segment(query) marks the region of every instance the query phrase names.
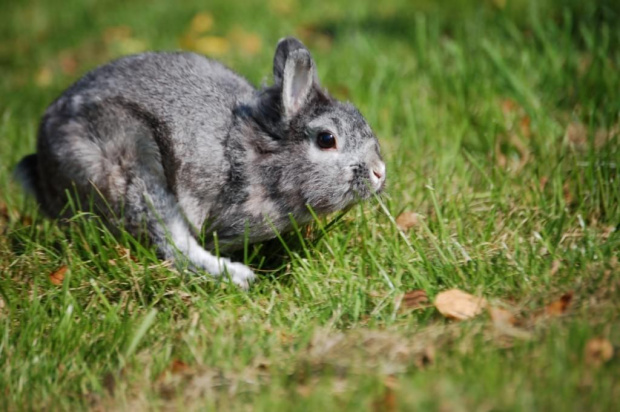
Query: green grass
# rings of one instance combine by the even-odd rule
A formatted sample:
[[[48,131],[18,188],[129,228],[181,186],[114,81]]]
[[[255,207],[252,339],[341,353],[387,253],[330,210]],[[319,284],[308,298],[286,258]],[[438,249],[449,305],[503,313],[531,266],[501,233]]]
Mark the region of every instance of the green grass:
[[[612,410],[620,397],[620,356],[597,366],[587,360],[586,343],[595,337],[620,345],[620,207],[620,73],[620,7],[613,1],[424,1],[343,2],[251,1],[241,5],[228,1],[66,1],[61,8],[55,2],[30,0],[0,3],[0,300],[0,410],[153,409],[175,408],[233,410]],[[127,235],[115,238],[93,219],[79,218],[62,228],[38,214],[35,206],[11,180],[11,170],[20,157],[34,151],[38,119],[51,100],[87,70],[124,53],[146,49],[177,49],[184,43],[193,16],[204,10],[215,20],[208,34],[230,40],[219,58],[257,84],[270,77],[273,48],[280,36],[298,34],[314,53],[322,83],[338,97],[355,102],[378,134],[388,166],[387,195],[354,208],[319,240],[323,221],[316,224],[305,243],[278,249],[278,242],[251,248],[246,259],[262,275],[249,292],[176,272]],[[498,331],[487,314],[462,323],[446,320],[432,307],[403,311],[402,293],[423,288],[431,298],[450,287],[476,294],[515,313],[527,338]],[[574,299],[563,316],[542,317],[545,306],[572,290]],[[420,213],[420,223],[403,235],[393,221],[403,210]],[[70,267],[61,286],[51,283],[48,275],[64,265]]]

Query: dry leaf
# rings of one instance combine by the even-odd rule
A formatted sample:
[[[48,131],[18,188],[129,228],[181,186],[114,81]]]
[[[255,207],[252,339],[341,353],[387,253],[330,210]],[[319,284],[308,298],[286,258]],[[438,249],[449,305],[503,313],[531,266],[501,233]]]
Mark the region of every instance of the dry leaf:
[[[9,220],[10,215],[9,214],[8,206],[5,203],[1,202],[0,203],[0,218],[7,220]]]
[[[296,31],[299,36],[307,45],[311,45],[313,49],[319,49],[325,51],[330,50],[332,45],[333,39],[333,35],[326,31],[322,30],[318,27],[311,25],[297,27]]]
[[[385,411],[389,412],[397,410],[397,401],[395,393],[393,388],[397,387],[397,382],[395,378],[391,376],[387,376],[384,382],[384,391],[382,395],[373,401],[373,410],[378,411],[384,412]]]
[[[464,320],[472,318],[480,314],[487,303],[484,298],[474,296],[457,289],[453,289],[439,293],[436,298],[434,305],[441,314],[451,319]]]
[[[191,33],[200,35],[208,31],[213,27],[214,21],[213,17],[210,13],[202,12],[195,15],[191,21],[189,30]]]
[[[616,227],[614,226],[608,226],[603,229],[601,236],[603,240],[607,240],[611,235],[612,234],[616,231]]]
[[[411,228],[417,226],[419,222],[420,216],[419,214],[413,212],[405,211],[399,215],[396,219],[396,223],[398,228],[403,231],[406,231]]]
[[[103,39],[106,44],[112,43],[118,41],[132,37],[132,29],[128,26],[116,26],[112,27],[106,28],[103,34]]]
[[[569,184],[566,181],[563,186],[563,197],[566,204],[568,205],[572,204],[573,200],[573,196],[572,196]]]
[[[575,145],[580,146],[586,145],[588,141],[587,132],[588,132],[587,128],[583,123],[577,122],[573,122],[568,125],[565,133],[567,138],[569,142]]]
[[[406,292],[403,296],[402,300],[402,304],[404,308],[413,309],[426,307],[429,301],[427,294],[424,290],[411,290],[413,291]]]
[[[136,54],[144,51],[148,49],[147,43],[143,40],[135,38],[127,38],[114,43],[117,54],[123,55]]]
[[[434,346],[430,345],[426,346],[416,358],[415,363],[418,368],[422,369],[431,365],[434,363],[436,351]]]
[[[508,116],[517,111],[520,109],[520,106],[513,100],[507,98],[501,101],[501,108],[504,115]]]
[[[244,52],[249,55],[254,55],[261,51],[262,46],[262,42],[261,37],[254,33],[247,32],[241,27],[237,26],[230,32],[229,37],[232,41],[238,47],[236,47]]]
[[[611,129],[599,128],[595,133],[594,141],[595,147],[600,149],[604,146],[609,142],[620,134],[620,124],[616,124],[611,127]]]
[[[516,323],[516,319],[513,314],[509,311],[501,308],[492,306],[488,308],[489,314],[495,326],[514,326]]]
[[[65,265],[64,265],[59,268],[50,274],[49,277],[50,282],[55,285],[62,285],[65,275],[68,269],[69,268]]]
[[[296,387],[296,391],[301,397],[306,398],[311,395],[313,389],[312,387],[308,385],[301,384]]]
[[[65,51],[60,53],[59,58],[60,67],[62,72],[67,75],[73,75],[77,72],[78,64],[75,56],[70,52]]]
[[[199,38],[194,41],[192,49],[198,52],[206,55],[215,56],[219,56],[223,55],[228,52],[230,47],[229,42],[226,38],[215,36],[204,36]]]
[[[573,298],[573,292],[568,292],[560,297],[560,299],[549,304],[545,308],[545,314],[549,316],[557,316],[561,315],[566,312]]]
[[[511,312],[502,308],[490,306],[488,310],[493,323],[494,328],[502,335],[520,339],[531,339],[531,334],[527,331],[517,327],[517,320]]]
[[[498,8],[503,10],[506,6],[506,4],[507,0],[492,0],[493,4]]]
[[[269,0],[269,6],[276,14],[285,15],[290,15],[293,11],[297,9],[297,4],[296,0]]]
[[[169,368],[170,372],[173,374],[179,374],[186,373],[190,368],[188,364],[180,360],[176,359],[174,360],[173,360]]]
[[[612,358],[614,353],[614,349],[610,341],[604,338],[592,338],[586,343],[585,350],[585,360],[588,365],[599,366],[608,361]]]
[[[48,67],[42,67],[37,73],[35,77],[35,82],[37,86],[44,87],[50,86],[53,80],[53,74],[52,70]]]
[[[550,271],[550,275],[553,276],[557,273],[560,268],[561,264],[559,260],[554,260],[551,265]]]
[[[525,115],[520,119],[519,125],[521,133],[523,137],[527,138],[531,137],[531,119],[529,116]]]

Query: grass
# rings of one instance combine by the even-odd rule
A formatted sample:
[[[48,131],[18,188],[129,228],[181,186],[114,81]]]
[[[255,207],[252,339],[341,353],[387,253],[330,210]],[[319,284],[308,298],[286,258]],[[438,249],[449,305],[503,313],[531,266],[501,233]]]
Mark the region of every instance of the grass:
[[[620,397],[620,357],[594,362],[587,344],[598,337],[620,346],[619,200],[620,114],[620,9],[614,2],[538,1],[403,1],[307,4],[295,0],[251,1],[241,7],[228,2],[105,1],[97,2],[68,1],[61,9],[51,1],[25,1],[0,4],[0,207],[0,408],[4,410],[51,409],[178,409],[261,410],[612,410]],[[127,235],[115,238],[93,219],[77,218],[64,229],[39,215],[34,204],[11,180],[11,170],[20,157],[34,151],[38,119],[54,97],[89,69],[119,55],[146,49],[176,49],[182,46],[210,52],[257,84],[268,78],[276,39],[289,34],[299,35],[313,51],[323,84],[338,97],[356,102],[380,138],[388,167],[388,194],[351,210],[320,239],[322,221],[313,226],[306,240],[284,249],[272,243],[251,248],[246,259],[262,276],[248,292],[176,272]],[[518,317],[519,335],[497,329],[487,314],[459,323],[444,319],[432,306],[407,310],[402,294],[421,288],[431,297],[452,287],[485,297],[494,305],[507,308]],[[192,18],[203,11],[213,19],[206,42],[191,30]],[[571,305],[559,316],[541,316],[546,306],[573,291]],[[393,220],[404,211],[419,213],[419,223],[403,234]],[[66,265],[69,269],[61,282],[52,283],[49,275]]]

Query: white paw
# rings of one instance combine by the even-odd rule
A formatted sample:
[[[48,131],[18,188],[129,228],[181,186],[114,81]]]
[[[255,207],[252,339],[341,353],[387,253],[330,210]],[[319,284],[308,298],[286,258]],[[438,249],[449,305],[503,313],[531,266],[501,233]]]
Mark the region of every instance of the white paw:
[[[226,269],[223,275],[226,276],[226,272],[232,282],[240,287],[246,291],[249,287],[250,283],[255,279],[255,274],[250,268],[243,264],[234,262],[226,262],[224,265]]]

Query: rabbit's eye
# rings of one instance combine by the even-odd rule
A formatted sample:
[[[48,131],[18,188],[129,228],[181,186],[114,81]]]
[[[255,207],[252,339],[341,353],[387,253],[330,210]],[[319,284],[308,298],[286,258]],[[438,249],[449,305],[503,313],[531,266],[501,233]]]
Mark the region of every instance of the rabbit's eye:
[[[336,146],[336,140],[335,136],[331,133],[327,132],[322,132],[318,134],[317,139],[317,143],[320,148],[324,149],[328,149],[335,148]]]

